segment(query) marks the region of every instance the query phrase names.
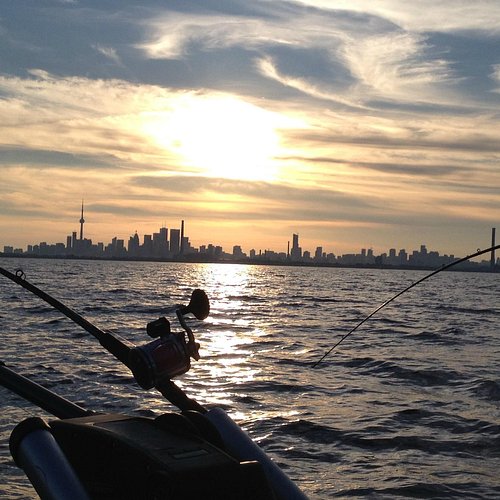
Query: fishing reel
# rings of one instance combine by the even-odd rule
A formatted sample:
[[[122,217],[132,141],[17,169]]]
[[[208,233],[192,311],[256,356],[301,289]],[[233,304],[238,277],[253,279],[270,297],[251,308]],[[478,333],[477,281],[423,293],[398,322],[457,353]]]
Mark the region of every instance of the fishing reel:
[[[190,313],[200,320],[206,319],[210,309],[208,297],[203,290],[195,289],[192,293],[188,306],[175,306],[174,309],[178,320],[184,331],[180,332],[172,332],[170,323],[164,316],[147,324],[146,330],[148,335],[156,340],[142,346],[133,347],[130,351],[129,366],[138,384],[146,390],[187,372],[191,366],[190,358],[200,360],[199,350],[200,344],[196,342],[192,330],[186,323],[184,316]]]

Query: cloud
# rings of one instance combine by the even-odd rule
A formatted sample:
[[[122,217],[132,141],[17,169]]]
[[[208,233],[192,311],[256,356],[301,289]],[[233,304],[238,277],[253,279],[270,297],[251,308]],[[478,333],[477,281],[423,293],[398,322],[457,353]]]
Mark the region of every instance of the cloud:
[[[461,42],[458,35],[475,23],[480,24],[484,17],[461,1],[457,10],[470,16],[463,23],[463,28],[431,31],[415,25],[423,10],[414,6],[399,8],[392,1],[380,2],[381,8],[372,8],[368,2],[336,2],[333,9],[331,2],[303,2],[317,8],[306,8],[297,3],[272,2],[267,5],[265,12],[260,2],[249,12],[238,15],[224,7],[216,11],[208,9],[202,13],[171,11],[165,14],[160,11],[142,21],[145,39],[135,46],[152,60],[181,61],[194,71],[199,67],[202,85],[209,74],[212,85],[225,86],[223,74],[229,74],[233,60],[244,79],[262,92],[280,94],[284,98],[319,105],[321,100],[331,100],[331,104],[361,109],[384,110],[391,106],[398,108],[411,106],[430,107],[454,107],[477,106],[477,101],[471,92],[465,94],[461,91],[470,83],[469,69],[454,55],[454,45]],[[446,3],[440,2],[433,11],[440,15],[450,10],[445,19],[453,18],[457,24],[461,17]],[[209,60],[221,72],[219,78],[216,71],[210,71]],[[449,33],[448,38],[435,36],[436,32]],[[474,47],[478,40],[469,40],[469,47]],[[500,31],[494,29],[487,34],[493,36]],[[231,83],[236,86],[235,75],[231,75]],[[484,50],[482,58],[492,57]],[[491,22],[482,27],[485,33]],[[224,67],[221,57],[228,62]],[[296,94],[287,94],[292,88]],[[281,88],[271,84],[280,83]]]
[[[402,163],[398,162],[392,163],[383,163],[374,161],[352,162],[346,162],[345,160],[326,157],[294,157],[282,159],[286,160],[304,162],[310,163],[315,165],[320,164],[344,165],[348,164],[352,167],[372,170],[390,175],[397,174],[418,178],[421,177],[427,178],[446,177],[459,173],[468,173],[472,171],[472,167],[464,165],[436,164]]]
[[[496,64],[492,66],[492,72],[490,75],[491,79],[494,81],[497,86],[493,91],[499,93],[500,93],[500,64]]]
[[[117,64],[122,65],[122,62],[115,49],[111,47],[105,47],[97,44],[92,46],[96,51],[112,61]]]
[[[303,140],[319,143],[357,145],[377,148],[404,149],[438,150],[442,151],[500,153],[500,145],[495,136],[495,131],[488,128],[488,120],[474,133],[474,120],[465,120],[470,125],[454,132],[453,127],[444,127],[432,126],[427,129],[397,128],[389,129],[369,130],[369,127],[359,129],[360,134],[354,134],[353,130],[338,134],[324,130],[323,131],[293,132],[287,133],[292,141],[294,136]]]
[[[256,65],[263,76],[276,81],[283,85],[297,90],[302,93],[312,97],[316,99],[327,100],[340,105],[356,108],[367,108],[354,96],[345,96],[340,92],[335,92],[335,89],[329,89],[320,83],[315,83],[309,78],[300,77],[280,72],[277,61],[270,57],[256,59]]]
[[[378,196],[347,193],[333,189],[300,187],[259,182],[243,182],[224,179],[211,179],[201,178],[141,176],[134,179],[134,183],[146,189],[149,194],[167,199],[171,197],[171,193],[178,195],[178,200],[196,198],[202,200],[213,200],[187,206],[190,221],[219,220],[225,223],[243,221],[250,223],[261,221],[299,224],[302,227],[327,225],[333,227],[340,227],[346,224],[353,227],[412,226],[416,223],[432,226],[446,223],[454,225],[458,221],[481,221],[495,210],[496,203],[494,193],[488,198],[470,196],[468,204],[462,205],[463,198],[458,198],[451,192],[445,197],[427,185],[416,195],[421,206],[417,207],[411,200],[415,192],[416,186],[407,185],[405,201],[395,197],[388,198],[381,192]],[[436,206],[440,206],[440,214],[436,215]],[[426,198],[421,197],[426,191]]]
[[[258,39],[259,27],[259,22],[254,20],[242,18],[235,16],[225,16],[218,13],[210,15],[201,15],[173,12],[156,16],[147,22],[148,40],[135,46],[145,52],[147,56],[154,59],[181,59],[190,51],[192,46],[199,47],[206,52],[225,47],[254,45]]]
[[[365,93],[372,99],[380,98],[400,102],[437,101],[436,91],[432,87],[436,84],[453,82],[457,79],[446,60],[433,57],[426,54],[429,48],[425,43],[424,37],[406,33],[395,32],[372,36],[360,40],[354,39],[344,47],[342,54],[353,75],[357,78],[359,87],[358,93]]]
[[[48,167],[85,168],[83,169],[94,168],[118,168],[115,164],[116,158],[110,155],[101,154],[97,156],[87,155],[80,155],[56,151],[52,151],[24,148],[13,148],[6,146],[0,146],[0,164],[12,166],[19,165],[27,167],[32,166],[36,168],[40,168],[40,166]]]
[[[148,208],[145,206],[133,206],[117,203],[113,204],[97,203],[90,203],[86,205],[86,211],[96,214],[96,218],[103,214],[111,214],[117,216],[133,218],[140,217],[144,217],[155,218],[157,215],[157,211],[153,208]]]
[[[328,0],[296,0],[303,4],[326,10],[345,10],[353,12],[367,13],[384,18],[405,29],[418,32],[470,30],[486,30],[498,33],[500,29],[497,21],[500,17],[500,4],[495,0],[480,0],[473,2],[466,0],[420,0],[416,2],[401,2],[397,0],[379,0],[375,2],[368,0],[336,0],[334,4]]]
[[[330,188],[301,187],[292,185],[261,182],[241,181],[226,179],[214,179],[201,177],[169,176],[162,177],[154,176],[137,176],[133,182],[155,194],[160,193],[167,198],[171,192],[181,197],[196,197],[201,200],[215,199],[216,203],[213,207],[208,200],[200,211],[207,216],[219,212],[230,218],[256,219],[265,218],[275,220],[342,220],[361,221],[364,216],[365,220],[375,221],[385,209],[382,205],[373,204],[373,201],[361,195],[351,194]],[[224,207],[230,204],[231,211],[221,210],[217,206]],[[366,219],[366,210],[372,215]]]
[[[74,155],[111,156],[133,164],[138,156],[157,162],[160,151],[143,129],[148,113],[157,110],[168,111],[177,94],[154,86],[128,83],[122,80],[95,80],[79,77],[57,77],[42,70],[30,70],[31,78],[24,79],[17,77],[0,76],[0,91],[6,96],[0,102],[0,110],[3,118],[1,144],[22,148],[52,151]],[[164,161],[168,160],[168,152],[162,151]]]

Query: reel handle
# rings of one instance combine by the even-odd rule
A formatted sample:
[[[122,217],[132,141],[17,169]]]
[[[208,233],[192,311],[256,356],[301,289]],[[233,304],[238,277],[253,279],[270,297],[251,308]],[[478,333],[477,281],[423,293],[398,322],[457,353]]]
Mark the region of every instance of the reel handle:
[[[182,307],[177,311],[183,316],[191,312],[198,320],[203,320],[209,315],[210,309],[209,299],[204,291],[200,289],[195,289],[192,293],[189,304],[186,306]]]

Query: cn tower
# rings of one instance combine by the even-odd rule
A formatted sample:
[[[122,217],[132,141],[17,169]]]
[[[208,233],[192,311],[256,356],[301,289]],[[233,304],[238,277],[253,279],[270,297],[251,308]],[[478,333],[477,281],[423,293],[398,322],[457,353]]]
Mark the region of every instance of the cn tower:
[[[83,199],[82,202],[81,212],[80,225],[80,241],[84,240],[83,239],[83,227],[85,222],[84,218],[84,214]]]

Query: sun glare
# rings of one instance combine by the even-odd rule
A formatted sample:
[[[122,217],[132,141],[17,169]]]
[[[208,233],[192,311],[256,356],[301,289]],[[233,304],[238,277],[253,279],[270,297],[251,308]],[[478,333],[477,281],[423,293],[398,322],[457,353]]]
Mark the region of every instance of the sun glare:
[[[190,96],[181,97],[171,112],[157,113],[149,117],[146,133],[154,138],[161,146],[178,155],[185,166],[196,169],[207,176],[249,180],[273,180],[277,174],[277,163],[273,158],[279,154],[279,138],[277,130],[281,116],[238,99],[226,96]]]

